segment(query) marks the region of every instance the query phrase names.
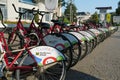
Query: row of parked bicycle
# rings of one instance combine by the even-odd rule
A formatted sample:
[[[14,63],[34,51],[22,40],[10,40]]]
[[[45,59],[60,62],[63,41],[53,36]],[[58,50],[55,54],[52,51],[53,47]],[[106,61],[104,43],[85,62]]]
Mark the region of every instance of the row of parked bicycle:
[[[13,3],[14,10],[19,14],[19,18],[15,28],[13,28],[12,31],[8,32],[8,36],[6,39],[4,35],[7,29],[5,25],[4,25],[2,12],[0,9],[1,22],[5,28],[1,28],[0,35],[0,78],[3,80],[65,80],[66,74],[68,70],[72,67],[77,64],[77,62],[81,60],[95,48],[99,43],[103,41],[112,34],[116,31],[117,31],[118,27],[106,26],[98,25],[91,23],[84,24],[84,26],[78,26],[72,25],[68,26],[64,23],[58,20],[50,20],[55,24],[51,27],[50,24],[42,22],[42,19],[44,15],[49,12],[35,10],[34,8],[30,10],[26,10],[25,12],[21,12],[17,11]],[[31,22],[29,27],[25,28],[22,23],[21,19],[24,14],[29,12],[33,14],[33,18]],[[37,22],[38,27],[35,24],[35,18],[39,13],[39,16],[42,16],[39,22]]]

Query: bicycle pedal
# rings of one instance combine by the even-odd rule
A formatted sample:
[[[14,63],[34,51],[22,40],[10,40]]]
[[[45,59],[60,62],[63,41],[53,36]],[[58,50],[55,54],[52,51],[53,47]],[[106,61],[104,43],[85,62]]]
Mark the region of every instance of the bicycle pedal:
[[[7,72],[6,77],[11,77],[13,72],[9,72],[11,71]]]

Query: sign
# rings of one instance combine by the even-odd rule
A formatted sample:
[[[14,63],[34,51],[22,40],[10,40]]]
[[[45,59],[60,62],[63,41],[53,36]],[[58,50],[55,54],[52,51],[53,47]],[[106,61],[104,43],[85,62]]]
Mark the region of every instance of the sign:
[[[111,20],[111,14],[107,13],[109,14],[106,14],[106,21],[109,23]]]
[[[120,21],[120,16],[113,16],[113,21],[114,23],[118,23],[119,25]]]
[[[52,11],[56,9],[58,5],[58,0],[45,0],[45,6],[47,10]]]

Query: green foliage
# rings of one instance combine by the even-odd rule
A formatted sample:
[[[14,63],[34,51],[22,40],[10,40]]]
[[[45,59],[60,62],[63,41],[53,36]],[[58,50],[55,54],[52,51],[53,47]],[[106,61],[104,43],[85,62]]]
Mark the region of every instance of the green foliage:
[[[120,15],[120,8],[119,6],[116,10],[116,15]]]
[[[64,23],[69,24],[70,24],[70,21],[66,18],[64,18]]]
[[[91,22],[92,21],[96,23],[100,22],[99,21],[98,13],[96,12],[91,16],[90,20],[91,18]]]
[[[71,16],[72,20],[72,21],[76,21],[76,17],[77,9],[75,5],[73,4],[68,4],[66,7],[65,12],[64,10],[64,14],[69,21]],[[70,13],[70,5],[72,7],[71,14]]]
[[[120,15],[120,0],[118,3],[118,8],[116,8],[116,15]]]

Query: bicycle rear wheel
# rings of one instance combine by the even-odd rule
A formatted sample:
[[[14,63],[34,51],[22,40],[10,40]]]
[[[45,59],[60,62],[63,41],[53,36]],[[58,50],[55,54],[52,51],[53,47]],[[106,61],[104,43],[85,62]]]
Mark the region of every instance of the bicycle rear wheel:
[[[87,41],[83,41],[80,46],[81,46],[81,55],[80,60],[81,60],[87,55],[88,51]]]
[[[69,41],[65,36],[63,36],[64,35],[58,34],[58,33],[52,33],[52,34],[47,35],[43,39],[47,46],[51,46],[59,50],[61,53],[63,53],[64,56],[65,56],[66,60],[65,62],[66,62],[66,68],[68,70],[70,69],[72,63],[72,57],[74,57],[72,56],[72,47],[71,44]],[[51,42],[57,42],[57,44],[55,45],[52,44]],[[61,44],[64,45],[65,47],[62,47],[62,49],[61,49],[61,45],[59,46],[59,44]],[[61,40],[59,40],[60,38]],[[62,41],[61,40],[62,40]],[[57,42],[58,41],[58,42]]]
[[[75,65],[76,65],[79,60],[81,56],[81,48],[80,43],[75,44],[72,48],[72,52],[73,56],[72,63],[71,67]]]
[[[72,57],[73,53],[72,55],[72,47],[68,47],[68,48],[61,51],[64,55],[66,59],[65,63],[66,65],[66,70],[68,71],[71,67],[73,58]]]
[[[64,80],[66,75],[65,61],[61,61],[59,62],[51,63],[52,66],[51,66],[47,68],[45,67],[47,66],[37,67],[33,65],[32,65],[35,69],[36,70],[31,70],[33,71],[29,70],[24,71],[22,70],[16,70],[16,79],[19,80]],[[32,60],[30,56],[27,55],[29,54],[25,55],[24,55],[18,66],[29,65],[33,64],[32,61],[28,62],[30,60]]]
[[[76,65],[80,58],[81,54],[81,45],[80,47],[81,43],[80,44],[79,39],[73,34],[71,33],[67,33],[65,32],[61,34],[65,37],[66,37],[70,44],[72,49],[71,48],[72,58],[72,62],[71,66],[72,68],[75,64]]]
[[[19,49],[23,47],[24,43],[24,39],[23,38],[19,33],[18,31],[14,32],[13,32],[8,35],[8,41],[7,41],[9,45],[9,48],[13,50],[15,49]]]

